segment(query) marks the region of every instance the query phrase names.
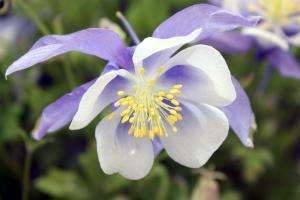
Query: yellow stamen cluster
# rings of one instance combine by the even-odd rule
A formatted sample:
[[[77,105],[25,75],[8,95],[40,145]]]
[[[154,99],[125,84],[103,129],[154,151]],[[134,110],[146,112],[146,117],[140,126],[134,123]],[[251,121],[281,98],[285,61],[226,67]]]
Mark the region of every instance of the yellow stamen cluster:
[[[262,15],[267,19],[269,19],[274,23],[281,25],[287,25],[300,23],[300,18],[299,14],[300,10],[300,1],[298,0],[258,0],[257,3],[258,4],[252,3],[249,6],[250,11],[255,12],[256,12]]]
[[[113,105],[120,108],[124,107],[120,113],[121,117],[121,123],[129,122],[131,125],[127,133],[137,138],[147,136],[153,140],[157,136],[162,137],[160,136],[168,137],[167,131],[164,124],[169,124],[173,132],[177,133],[177,129],[175,123],[183,119],[182,115],[179,113],[183,110],[180,106],[180,102],[176,98],[176,96],[179,96],[181,92],[180,90],[183,86],[180,84],[173,85],[172,88],[167,91],[157,90],[153,87],[155,80],[151,80],[145,81],[133,86],[135,93],[134,95],[130,95],[125,93],[125,91],[118,91],[117,95],[121,97],[117,102]],[[115,111],[109,117],[111,120],[115,115]],[[143,76],[144,71],[140,71],[140,74]]]

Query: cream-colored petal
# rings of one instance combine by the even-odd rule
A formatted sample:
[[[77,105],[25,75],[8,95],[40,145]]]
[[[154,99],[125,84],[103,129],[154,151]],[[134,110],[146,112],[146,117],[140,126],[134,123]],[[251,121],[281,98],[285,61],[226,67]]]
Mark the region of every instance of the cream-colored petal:
[[[214,107],[207,105],[196,105],[185,103],[183,114],[184,118],[182,121],[178,122],[176,126],[178,130],[177,134],[170,131],[168,138],[160,138],[161,143],[170,157],[177,162],[182,165],[193,168],[198,168],[204,165],[216,150],[218,149],[225,139],[228,133],[229,129],[229,124],[227,119],[224,113],[218,109]]]
[[[295,46],[299,47],[300,45],[300,33],[297,34],[288,38],[289,42],[294,46]]]
[[[142,67],[143,65],[143,61],[147,58],[155,54],[156,53],[164,51],[169,51],[167,52],[162,52],[166,55],[168,55],[168,57],[159,57],[163,60],[160,62],[167,61],[163,59],[168,59],[169,56],[170,56],[178,49],[185,44],[193,42],[196,38],[198,38],[202,31],[202,29],[196,29],[196,30],[189,34],[185,36],[171,37],[173,38],[164,39],[149,37],[145,39],[137,46],[133,56],[133,61],[134,65],[138,67]],[[157,66],[155,67],[159,67],[161,66]]]
[[[234,101],[236,97],[236,93],[231,79],[231,75],[227,65],[223,57],[217,50],[210,46],[206,45],[196,45],[181,51],[169,60],[165,65],[165,73],[161,77],[158,82],[161,85],[165,85],[169,82],[180,84],[184,84],[181,97],[196,102],[200,102],[218,106],[224,106],[228,105]],[[182,66],[182,70],[181,74],[177,74],[173,77],[169,78],[168,76],[174,67],[178,68],[178,66]]]
[[[257,4],[257,0],[222,0],[222,7],[227,10],[234,13],[243,15],[251,13],[251,9],[250,8],[251,6],[255,6]]]
[[[101,168],[107,174],[111,174],[118,173],[126,178],[134,180],[142,178],[148,174],[153,164],[154,158],[154,153],[151,141],[147,138],[136,138],[132,136],[127,133],[128,128],[123,124],[119,124],[120,120],[120,117],[116,116],[113,120],[109,120],[106,116],[98,125],[96,129],[97,152]]]
[[[262,46],[264,46],[267,48],[273,46],[277,46],[283,49],[284,50],[288,50],[289,48],[289,44],[287,40],[284,36],[259,28],[253,27],[247,27],[249,28],[245,28],[242,30],[242,34],[255,37],[259,39],[258,40]]]
[[[74,130],[83,128],[86,126],[101,112],[104,107],[116,99],[112,98],[108,98],[112,96],[107,93],[112,92],[116,93],[116,90],[121,89],[126,89],[130,83],[131,76],[129,72],[123,69],[119,70],[111,71],[99,77],[95,83],[86,91],[81,100],[77,111],[71,123],[69,129]],[[114,83],[112,81],[118,77],[121,77],[129,81],[129,83],[125,83],[119,87],[115,87],[115,89],[106,93],[106,95],[102,95],[103,92],[108,84],[112,83],[111,87],[114,87]],[[116,85],[118,82],[116,80]]]

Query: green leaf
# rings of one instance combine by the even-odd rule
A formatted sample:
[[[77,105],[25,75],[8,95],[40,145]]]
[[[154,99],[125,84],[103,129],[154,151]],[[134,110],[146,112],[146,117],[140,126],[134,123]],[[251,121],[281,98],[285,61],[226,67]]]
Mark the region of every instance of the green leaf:
[[[9,141],[14,140],[19,137],[22,130],[20,128],[17,120],[15,119],[18,119],[21,112],[21,108],[19,104],[12,104],[11,106],[3,107],[0,108],[0,114],[1,112],[0,119],[0,141]]]
[[[241,195],[237,192],[233,190],[226,190],[228,191],[224,192],[224,195],[223,193],[220,199],[223,200],[240,200],[242,199]]]
[[[38,178],[34,183],[35,187],[42,192],[43,192],[57,198],[62,198],[76,200],[88,199],[89,197],[89,188],[87,188],[82,179],[76,172],[72,171],[65,171],[58,169],[51,169],[47,174]]]
[[[170,179],[167,171],[164,167],[164,166],[159,164],[155,164],[152,169],[150,173],[145,178],[138,181],[133,184],[133,194],[137,199],[146,200],[154,200],[152,199],[158,200],[162,200],[166,199],[170,185]]]
[[[174,200],[189,200],[188,187],[186,180],[180,177],[175,177],[170,183],[170,188],[169,192],[168,197],[167,199]]]

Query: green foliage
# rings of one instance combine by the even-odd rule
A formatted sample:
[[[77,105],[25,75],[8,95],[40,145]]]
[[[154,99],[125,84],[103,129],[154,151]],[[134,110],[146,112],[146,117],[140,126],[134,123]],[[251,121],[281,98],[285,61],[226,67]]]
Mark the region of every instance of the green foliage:
[[[79,156],[79,165],[80,169],[79,171],[69,170],[63,170],[55,168],[50,168],[46,174],[40,177],[36,180],[34,184],[36,188],[40,191],[49,195],[56,198],[67,199],[83,199],[90,200],[100,198],[107,199],[111,199],[110,195],[118,197],[118,191],[129,187],[130,182],[117,175],[107,176],[99,169],[99,165],[96,154],[96,150],[95,145],[91,145],[87,151]]]
[[[88,195],[88,188],[86,188],[80,177],[75,172],[71,171],[64,171],[56,169],[50,169],[48,173],[45,175],[38,178],[35,183],[36,186],[39,190],[49,194],[50,195],[57,198],[72,199],[87,199]]]
[[[167,197],[170,185],[170,178],[167,171],[164,167],[163,165],[157,164],[153,167],[153,168],[150,174],[145,178],[140,181],[135,182],[132,186],[132,190],[133,192],[132,196],[142,200],[150,200],[152,199],[163,200]]]
[[[0,114],[1,112],[0,119],[1,123],[0,124],[0,141],[9,141],[14,140],[19,137],[20,137],[21,131],[21,130],[19,127],[19,122],[15,119],[18,119],[20,115],[21,107],[21,106],[17,104],[9,106],[0,108]]]
[[[151,1],[145,0],[134,0],[132,4],[128,7],[127,13],[128,19],[132,24],[134,28],[140,36],[141,35],[146,35],[150,33],[150,35],[155,28],[155,27],[165,19],[167,18],[169,13],[167,1],[163,1],[155,0]],[[155,9],[148,9],[150,8],[155,8]],[[154,14],[154,10],[155,10],[155,17]],[[159,6],[155,6],[158,5],[159,3]]]
[[[106,175],[102,172],[97,158],[94,135],[94,128],[101,117],[98,118],[86,129],[71,133],[66,129],[61,130],[39,143],[28,139],[44,107],[76,86],[97,77],[105,63],[97,58],[76,53],[69,53],[12,76],[5,80],[4,76],[5,70],[10,63],[21,55],[40,37],[46,32],[57,34],[63,34],[89,27],[98,27],[101,17],[107,17],[115,23],[120,24],[115,15],[115,11],[122,10],[141,38],[151,35],[156,26],[176,11],[199,1],[193,0],[91,0],[87,1],[77,0],[14,0],[12,9],[5,9],[5,13],[10,15],[29,18],[36,25],[31,35],[20,34],[18,41],[4,48],[5,54],[0,57],[0,70],[2,77],[0,81],[0,199],[20,199],[24,160],[25,155],[28,150],[33,152],[33,161],[31,169],[30,199],[54,199],[91,200],[98,199],[127,200],[131,199],[144,200],[156,199],[187,200],[198,192],[200,196],[212,193],[206,183],[213,183],[214,191],[220,200],[239,200],[268,199],[277,200],[288,199],[295,200],[300,199],[300,174],[299,170],[300,152],[300,90],[299,81],[282,77],[274,72],[266,92],[261,96],[257,95],[256,91],[261,79],[266,63],[257,64],[254,58],[256,53],[252,52],[242,55],[226,55],[226,60],[232,72],[240,81],[249,95],[256,115],[257,129],[253,136],[255,148],[251,149],[244,147],[232,132],[222,146],[209,161],[208,166],[213,165],[216,171],[224,173],[226,178],[221,180],[196,173],[192,170],[181,167],[164,154],[160,154],[148,176],[140,181],[126,180],[119,175]],[[299,48],[295,53],[300,61]],[[127,44],[132,43],[127,35]]]

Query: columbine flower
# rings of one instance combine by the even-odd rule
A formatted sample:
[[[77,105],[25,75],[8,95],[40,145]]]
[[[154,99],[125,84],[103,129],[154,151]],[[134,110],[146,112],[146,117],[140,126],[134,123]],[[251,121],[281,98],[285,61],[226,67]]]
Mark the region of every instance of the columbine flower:
[[[70,51],[77,51],[97,56],[109,62],[100,77],[75,89],[44,109],[40,122],[33,135],[36,139],[40,139],[49,132],[53,132],[71,122],[70,129],[80,129],[88,125],[107,105],[114,105],[113,111],[98,124],[96,131],[97,148],[101,167],[106,174],[118,173],[130,179],[138,179],[144,177],[150,170],[154,159],[161,149],[165,149],[171,158],[183,165],[195,168],[203,165],[226,138],[230,124],[245,145],[252,146],[252,142],[247,138],[252,121],[252,112],[247,96],[237,82],[231,76],[225,61],[219,52],[212,47],[205,45],[197,45],[186,48],[177,53],[184,45],[194,43],[214,32],[220,30],[228,30],[243,25],[252,25],[247,19],[240,16],[233,15],[214,6],[200,5],[192,6],[176,14],[160,25],[155,31],[152,37],[147,38],[135,47],[126,48],[117,34],[109,30],[93,28],[62,36],[56,35],[45,36],[41,39],[22,57],[11,65],[7,71],[7,75],[26,68],[60,54]]]
[[[244,52],[252,47],[256,47],[262,51],[263,58],[267,59],[272,67],[276,68],[283,76],[294,77],[292,78],[300,79],[300,67],[296,60],[290,52],[290,48],[294,46],[299,48],[300,44],[300,0],[243,0],[245,1],[237,0],[210,0],[215,3],[222,6],[226,9],[246,16],[258,16],[263,17],[257,27],[247,27],[242,29],[241,34],[234,32],[222,34],[217,34],[206,43],[209,44],[215,44],[222,50],[231,53]]]

